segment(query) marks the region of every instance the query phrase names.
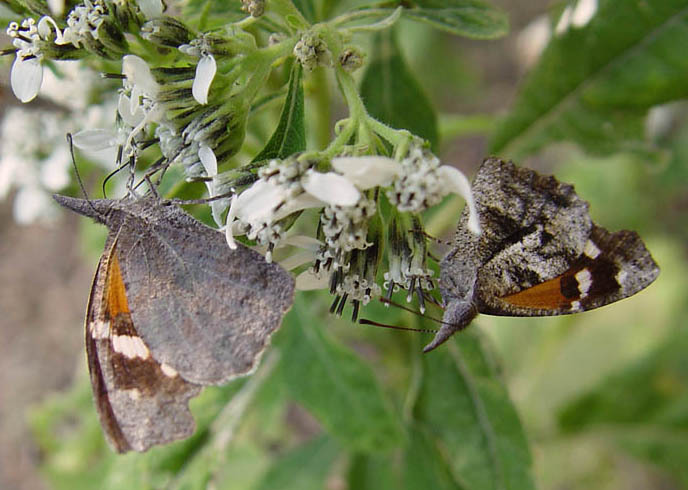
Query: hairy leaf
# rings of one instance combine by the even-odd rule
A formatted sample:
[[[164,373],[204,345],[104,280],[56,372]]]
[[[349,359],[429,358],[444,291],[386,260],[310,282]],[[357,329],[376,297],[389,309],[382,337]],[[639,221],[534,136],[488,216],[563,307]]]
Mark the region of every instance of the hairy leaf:
[[[406,129],[415,134],[430,141],[433,148],[437,147],[438,139],[436,114],[424,92],[406,65],[392,32],[386,31],[376,36],[373,49],[372,60],[365,72],[361,84],[361,94],[367,109],[372,116],[397,129]]]
[[[288,91],[278,125],[275,131],[267,144],[253,160],[254,162],[276,158],[280,159],[285,158],[295,153],[305,150],[306,146],[304,111],[304,99],[302,83],[302,68],[300,64],[294,62],[290,77]]]
[[[418,421],[426,427],[430,435],[440,447],[455,482],[464,488],[474,490],[509,490],[534,489],[530,471],[531,460],[528,446],[520,422],[513,405],[478,337],[473,332],[466,332],[456,336],[443,348],[424,357],[424,379],[418,403]]]
[[[391,449],[403,443],[403,433],[399,418],[382,392],[373,372],[368,365],[348,349],[330,339],[326,334],[325,326],[298,300],[282,328],[282,334],[289,337],[284,346],[280,368],[291,396],[313,414],[329,433],[349,448],[367,452],[377,452]]]
[[[416,8],[405,9],[404,14],[409,19],[426,23],[435,28],[454,34],[477,39],[491,39],[500,37],[506,34],[509,28],[508,19],[505,13],[499,9],[479,0],[415,0]]]
[[[338,453],[338,448],[330,438],[322,436],[299,447],[287,453],[274,463],[257,486],[257,490],[271,490],[275,489],[288,490],[320,490],[326,487],[325,481],[331,466]]]

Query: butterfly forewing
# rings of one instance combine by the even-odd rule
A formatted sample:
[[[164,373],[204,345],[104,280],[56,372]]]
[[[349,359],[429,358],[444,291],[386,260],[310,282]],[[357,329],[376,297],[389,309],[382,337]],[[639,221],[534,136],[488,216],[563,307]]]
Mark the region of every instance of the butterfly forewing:
[[[143,213],[132,213],[123,224],[118,242],[125,284],[135,284],[137,292],[129,295],[132,316],[140,334],[157,359],[170,365],[186,379],[201,384],[220,384],[238,376],[250,373],[255,367],[273,332],[279,327],[282,318],[293,302],[293,278],[277,264],[270,264],[257,252],[242,246],[234,250],[229,248],[222,234],[201,224],[176,207],[164,206],[156,212],[154,221],[148,221]],[[151,300],[148,294],[165,299],[161,301]]]

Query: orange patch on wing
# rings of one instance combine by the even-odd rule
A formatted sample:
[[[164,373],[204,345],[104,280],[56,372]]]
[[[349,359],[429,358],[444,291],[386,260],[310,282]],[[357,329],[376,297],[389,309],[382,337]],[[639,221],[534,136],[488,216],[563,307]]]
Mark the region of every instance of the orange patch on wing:
[[[567,298],[562,294],[561,281],[563,276],[558,277],[531,287],[517,293],[500,298],[501,300],[513,305],[520,307],[538,309],[559,309],[568,307],[571,303],[571,300]]]
[[[106,303],[110,317],[114,318],[121,313],[130,313],[125,288],[117,256],[113,249],[109,262],[106,283]]]

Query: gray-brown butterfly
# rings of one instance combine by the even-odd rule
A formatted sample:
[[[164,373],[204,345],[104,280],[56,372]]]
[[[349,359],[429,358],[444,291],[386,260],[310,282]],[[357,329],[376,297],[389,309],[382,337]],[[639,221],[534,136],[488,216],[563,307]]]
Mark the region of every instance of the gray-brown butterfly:
[[[290,274],[276,264],[268,264],[260,254],[240,244],[234,251],[228,247],[223,234],[198,222],[178,207],[153,198],[90,201],[55,195],[59,204],[108,226],[109,235],[93,281],[87,310],[85,332],[87,357],[95,402],[106,438],[117,452],[146,451],[150,447],[190,436],[196,429],[187,401],[199,393],[203,385],[216,385],[250,373],[255,367],[272,334],[293,302],[294,282]]]
[[[440,290],[445,308],[442,327],[425,351],[433,350],[456,332],[468,326],[478,313],[505,316],[544,316],[576,313],[600,307],[633,295],[650,285],[658,276],[660,270],[637,233],[624,230],[612,233],[592,222],[588,209],[589,205],[576,194],[572,185],[561,183],[552,176],[543,176],[532,170],[493,158],[487,158],[479,169],[472,188],[482,232],[479,236],[467,230],[468,210],[464,211],[457,230],[452,248],[441,262]]]

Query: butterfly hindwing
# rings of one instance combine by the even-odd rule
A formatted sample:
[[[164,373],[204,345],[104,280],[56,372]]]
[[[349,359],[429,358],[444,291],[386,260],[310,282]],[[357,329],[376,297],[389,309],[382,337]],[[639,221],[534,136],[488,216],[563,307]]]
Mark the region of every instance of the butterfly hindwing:
[[[125,452],[129,450],[144,451],[154,445],[167,443],[190,436],[194,430],[195,425],[188,407],[188,400],[200,393],[200,386],[186,381],[172,368],[157,361],[138,334],[129,310],[126,288],[123,283],[118,254],[116,237],[101,259],[95,277],[88,308],[86,326],[86,349],[94,396],[100,419],[108,440],[116,451]]]
[[[501,298],[492,298],[489,305],[484,302],[480,312],[498,315],[521,316],[558,315],[585,311],[603,306],[633,295],[649,285],[657,277],[658,269],[637,233],[625,230],[612,233],[599,226],[594,225],[583,252],[571,265],[566,272],[552,279]]]

